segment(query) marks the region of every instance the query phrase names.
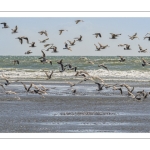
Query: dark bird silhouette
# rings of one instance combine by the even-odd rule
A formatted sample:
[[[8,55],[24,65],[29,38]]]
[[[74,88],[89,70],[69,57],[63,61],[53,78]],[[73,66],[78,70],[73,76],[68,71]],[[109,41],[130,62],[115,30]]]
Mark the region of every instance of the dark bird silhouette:
[[[35,44],[35,42],[29,43],[32,44],[28,47],[36,47]]]
[[[29,44],[29,40],[28,37],[22,36],[24,37],[20,37],[25,40],[26,40],[27,44]]]
[[[106,69],[108,71],[109,71],[107,67],[103,64],[99,64],[98,67],[102,67]]]
[[[2,28],[9,28],[9,27],[6,22],[4,22],[0,23],[4,25]]]
[[[19,33],[17,32],[18,28],[19,27],[15,26],[15,29],[10,29],[12,30],[12,34],[15,33]]]
[[[15,39],[19,39],[19,41],[22,45],[23,41],[22,37],[18,37]]]
[[[15,60],[13,61],[15,66],[16,62],[19,66],[19,60]]]
[[[28,92],[29,92],[31,88],[33,86],[32,82],[28,88],[27,87],[23,82],[21,82],[23,85],[27,93]]]
[[[48,76],[48,74],[45,70],[46,77],[47,75],[47,80],[50,79],[51,79],[53,72],[53,70]]]
[[[96,39],[99,35],[99,37],[103,37],[101,35],[101,33],[96,33],[92,35],[95,35]]]
[[[76,40],[81,42],[82,40],[82,36],[81,34],[79,38],[78,37],[76,38],[73,39],[78,39]]]
[[[80,22],[85,22],[82,20],[75,20],[75,23],[78,24]]]
[[[99,91],[103,90],[104,84],[102,86],[100,83],[96,82],[94,83],[98,85],[98,87],[97,91]]]
[[[118,34],[110,33],[112,37],[109,39],[116,39],[116,37],[117,37],[122,34]]]
[[[49,36],[48,35],[46,30],[44,31],[37,32],[41,35],[45,34],[45,36]]]

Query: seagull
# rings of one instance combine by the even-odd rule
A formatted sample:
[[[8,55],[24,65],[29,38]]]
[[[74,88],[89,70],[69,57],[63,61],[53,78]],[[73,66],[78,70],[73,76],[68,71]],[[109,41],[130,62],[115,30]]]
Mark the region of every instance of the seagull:
[[[117,35],[118,36],[122,34],[118,34],[110,33],[112,37],[109,39],[116,39]]]
[[[78,24],[80,22],[85,22],[82,20],[75,20],[75,23]]]
[[[4,87],[4,85],[0,83],[0,85],[5,91],[6,89]]]
[[[120,57],[120,61],[119,59],[120,62],[124,62],[126,59],[121,56],[117,56]]]
[[[37,32],[41,35],[45,34],[45,36],[49,36],[48,35],[46,30],[44,31]]]
[[[73,95],[74,94],[76,93],[76,89],[71,89]]]
[[[96,39],[99,35],[99,37],[103,37],[101,35],[101,33],[95,33],[92,35],[95,35]]]
[[[62,49],[68,49],[68,43],[65,42],[64,45],[65,43],[65,48]]]
[[[130,37],[128,38],[132,40],[136,38],[140,39],[137,37],[137,33],[136,33],[132,36],[127,35]]]
[[[67,31],[69,30],[65,30],[61,29],[60,31],[59,29],[59,35],[61,35],[63,31]]]
[[[22,37],[18,37],[15,39],[19,39],[19,41],[22,45],[23,41]]]
[[[120,90],[121,96],[122,94],[123,93],[121,88],[116,88],[118,87],[113,86],[113,90]]]
[[[104,84],[102,86],[100,83],[96,82],[94,83],[98,85],[98,87],[97,91],[99,91],[103,90]]]
[[[4,22],[0,23],[4,25],[5,26],[1,28],[9,28],[9,27],[6,22]]]
[[[58,47],[54,46],[51,48],[53,49],[53,53],[57,53],[58,51],[57,52],[57,48]]]
[[[21,38],[26,40],[28,45],[29,43],[28,37],[23,36],[22,38],[21,36]]]
[[[15,66],[16,62],[19,66],[19,60],[15,60],[13,61]]]
[[[41,41],[39,39],[40,43],[44,43],[48,40],[50,39],[48,38],[45,39]]]
[[[99,42],[97,43],[100,45],[100,49],[105,49],[105,48],[110,46],[106,45],[105,46],[100,44]]]
[[[149,42],[150,40],[150,36],[146,36],[145,35],[144,39],[144,41],[147,37]]]
[[[31,50],[27,50],[29,51],[25,52],[25,54],[31,54],[32,53]]]
[[[48,74],[45,70],[46,77],[47,75],[47,80],[50,79],[51,79],[53,72],[53,70],[48,76]]]
[[[73,39],[77,39],[77,41],[82,41],[82,36],[81,34],[79,38],[75,38]]]
[[[143,63],[142,64],[143,67],[147,65],[150,65],[150,63],[148,63],[142,58],[141,58]]]
[[[58,64],[62,64],[63,59],[59,60],[61,61],[57,61]]]
[[[61,62],[60,66],[61,64],[61,70],[58,71],[60,72],[64,72],[66,68],[65,68],[63,64]]]
[[[33,86],[32,82],[28,88],[27,87],[22,81],[21,84],[23,84],[24,87],[27,92],[29,92],[31,87]]]
[[[70,46],[76,45],[75,44],[75,40],[72,42],[68,40],[69,44],[70,42]]]
[[[128,91],[128,95],[129,95],[134,99],[141,100],[141,97],[137,97],[140,95],[139,94],[135,96],[135,95]]]
[[[131,50],[130,47],[131,46],[127,44],[123,44],[127,47],[125,48],[123,49],[125,50]]]
[[[109,71],[107,67],[103,64],[99,64],[98,67],[102,67],[106,69],[108,71]]]
[[[137,52],[141,52],[146,53],[147,51],[147,49],[143,50],[142,47],[138,44],[140,51]]]
[[[4,83],[6,86],[14,82],[18,82],[20,80],[10,81],[9,80],[5,78],[6,83]]]
[[[32,44],[28,47],[36,47],[35,44],[35,42],[29,43]]]
[[[99,47],[95,44],[94,44],[97,50],[95,51],[100,51],[101,47]]]
[[[46,56],[43,50],[41,50],[43,56],[38,59],[42,59],[40,60],[44,65],[44,63],[48,63],[48,59],[47,61]],[[50,59],[49,63],[52,65],[52,61]]]
[[[12,34],[15,33],[19,33],[17,31],[18,27],[16,26],[15,25],[15,29],[10,29],[12,30]]]

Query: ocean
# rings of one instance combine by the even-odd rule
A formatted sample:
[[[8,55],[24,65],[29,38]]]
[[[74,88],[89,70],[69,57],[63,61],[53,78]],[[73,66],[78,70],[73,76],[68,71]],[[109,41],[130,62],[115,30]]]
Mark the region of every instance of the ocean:
[[[61,59],[63,59],[63,65],[70,64],[74,67],[75,65],[77,68],[77,70],[85,70],[91,75],[102,77],[102,78],[107,79],[126,80],[149,81],[150,79],[149,70],[150,72],[150,66],[148,65],[143,67],[142,65],[142,61],[140,56],[138,56],[130,57],[132,56],[124,57],[127,60],[124,62],[120,62],[118,56],[99,56],[66,56],[47,56],[47,60],[52,60],[52,65],[48,63],[42,64],[38,58],[41,56],[0,56],[0,72],[4,74],[9,76],[10,74],[12,79],[18,78],[27,79],[44,79],[46,74],[42,71],[47,71],[51,72],[52,70],[54,71],[53,78],[55,80],[59,79],[68,78],[73,79],[75,74],[74,70],[67,70],[63,72],[59,72],[59,68],[61,71],[61,69],[60,65],[56,63]],[[98,67],[98,64],[103,64],[108,67],[109,71],[101,67]],[[19,66],[18,64],[14,65],[12,61],[18,59],[20,62]],[[150,62],[150,57],[144,57],[146,56],[142,57],[148,62]],[[92,60],[93,64],[90,63]]]

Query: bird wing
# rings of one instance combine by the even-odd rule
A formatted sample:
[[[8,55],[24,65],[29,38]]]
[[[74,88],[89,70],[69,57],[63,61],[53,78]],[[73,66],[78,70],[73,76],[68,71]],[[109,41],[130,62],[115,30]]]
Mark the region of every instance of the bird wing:
[[[47,72],[45,71],[46,76],[49,78],[49,76]]]
[[[23,85],[26,91],[28,90],[26,86],[23,82],[21,82]]]
[[[45,57],[45,53],[41,50],[41,51],[43,55],[43,57]]]

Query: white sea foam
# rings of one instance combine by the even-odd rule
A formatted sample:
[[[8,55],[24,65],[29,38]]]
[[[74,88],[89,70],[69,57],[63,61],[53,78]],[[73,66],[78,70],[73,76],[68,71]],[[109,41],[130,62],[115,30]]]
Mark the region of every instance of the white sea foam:
[[[125,79],[140,80],[138,81],[146,80],[150,80],[150,75],[149,71],[144,71],[140,70],[140,71],[135,70],[123,71],[118,71],[114,70],[112,71],[108,71],[103,69],[100,69],[96,70],[85,70],[92,76],[97,76],[106,79],[115,79],[120,80]],[[46,76],[43,70],[33,70],[35,71],[29,69],[27,70],[21,70],[17,69],[19,70],[5,70],[1,71],[0,76],[3,74],[14,79],[24,78],[25,79],[46,79]],[[68,71],[62,72],[62,73],[57,70],[54,70],[54,72],[52,76],[53,79],[57,79],[57,78],[61,79],[66,78],[79,78],[74,76],[76,73],[73,71]],[[48,72],[51,73],[51,71]]]

